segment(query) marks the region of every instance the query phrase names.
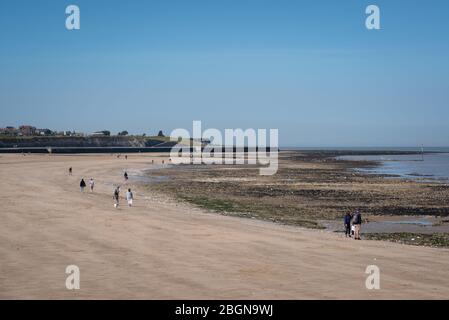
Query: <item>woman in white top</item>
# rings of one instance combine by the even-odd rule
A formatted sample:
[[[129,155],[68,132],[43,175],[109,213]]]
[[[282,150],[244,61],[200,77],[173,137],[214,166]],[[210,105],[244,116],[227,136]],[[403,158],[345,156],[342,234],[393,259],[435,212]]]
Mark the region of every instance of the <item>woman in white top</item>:
[[[128,192],[126,194],[127,201],[129,206],[131,207],[133,203],[133,194],[131,190],[132,189],[128,189]]]

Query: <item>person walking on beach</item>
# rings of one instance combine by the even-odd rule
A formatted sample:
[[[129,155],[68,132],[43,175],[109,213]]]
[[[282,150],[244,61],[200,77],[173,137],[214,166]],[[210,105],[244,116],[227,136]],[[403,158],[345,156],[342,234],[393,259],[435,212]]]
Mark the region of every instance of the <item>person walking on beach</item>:
[[[114,207],[117,208],[119,207],[119,203],[120,191],[120,187],[117,187],[114,192],[113,196],[114,202]]]
[[[86,187],[86,183],[85,183],[84,179],[81,179],[80,184],[80,191],[83,192],[84,192],[84,188]]]
[[[124,176],[124,177],[127,182],[128,178],[128,173],[126,172],[125,171]]]
[[[92,193],[94,190],[95,183],[92,177],[89,182],[90,190]]]
[[[72,176],[72,167],[70,167],[69,170],[69,175]]]
[[[351,223],[352,217],[351,213],[347,212],[344,217],[345,237],[352,237],[351,234]]]
[[[357,240],[361,240],[360,236],[361,232],[362,217],[360,212],[357,210],[354,215],[353,219],[354,231],[354,239]]]
[[[128,189],[127,194],[126,192],[127,203],[128,201],[128,206],[131,207],[133,203],[133,194],[131,190],[132,189]]]

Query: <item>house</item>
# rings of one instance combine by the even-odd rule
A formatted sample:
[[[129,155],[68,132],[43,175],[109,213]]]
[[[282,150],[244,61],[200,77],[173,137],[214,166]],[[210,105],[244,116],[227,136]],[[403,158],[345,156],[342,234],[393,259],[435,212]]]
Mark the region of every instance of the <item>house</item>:
[[[94,132],[90,135],[92,136],[110,136],[110,131],[104,130],[102,131],[100,131]]]
[[[36,128],[32,126],[28,125],[23,125],[19,127],[20,134],[24,136],[34,136],[36,133]]]
[[[17,136],[19,132],[18,131],[15,127],[9,126],[5,127],[7,128],[0,128],[0,135]]]
[[[83,133],[72,131],[66,131],[62,132],[62,135],[70,137],[83,137],[84,135]]]
[[[37,135],[46,136],[52,135],[54,133],[49,129],[37,129],[36,131]]]

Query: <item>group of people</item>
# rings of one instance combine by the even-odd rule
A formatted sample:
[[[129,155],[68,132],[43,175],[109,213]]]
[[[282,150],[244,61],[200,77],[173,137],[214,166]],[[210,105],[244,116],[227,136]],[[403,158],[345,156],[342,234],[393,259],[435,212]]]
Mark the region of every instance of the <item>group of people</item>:
[[[345,235],[347,237],[354,237],[355,240],[361,240],[360,236],[361,232],[362,216],[359,210],[357,210],[353,213],[349,213],[351,212],[346,213],[344,217]]]
[[[354,237],[355,240],[361,240],[361,234],[362,216],[359,210],[357,210],[353,213],[347,212],[344,217],[345,236],[350,238]],[[113,195],[114,203],[114,207],[117,208],[119,207],[120,199],[120,194],[121,188],[119,185],[114,191]],[[133,205],[134,195],[129,187],[126,193],[126,199],[129,207]],[[80,182],[80,191],[83,192],[87,185],[83,178]],[[89,181],[90,192],[93,192],[95,184],[93,177]],[[125,172],[124,177],[125,181],[128,181],[129,177],[127,172]],[[72,166],[69,169],[69,175],[72,176],[73,172]]]
[[[120,191],[121,187],[119,185],[114,191],[113,195],[114,203],[114,207],[117,208],[119,207],[120,199]],[[126,193],[126,198],[129,208],[133,205],[134,196],[132,191],[129,187]],[[87,186],[87,185],[84,179],[85,178],[82,178],[79,185],[80,185],[80,192],[82,192],[82,194]],[[89,181],[90,192],[94,192],[95,182],[93,178],[92,177]],[[126,173],[125,171],[124,176],[125,181],[128,181],[129,177],[127,171]],[[69,169],[69,175],[72,176],[73,174],[73,169],[71,166]]]

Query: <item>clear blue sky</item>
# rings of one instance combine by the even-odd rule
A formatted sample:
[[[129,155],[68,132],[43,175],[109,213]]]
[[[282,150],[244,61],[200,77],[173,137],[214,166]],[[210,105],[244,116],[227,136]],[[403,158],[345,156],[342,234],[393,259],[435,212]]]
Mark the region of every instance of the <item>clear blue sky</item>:
[[[411,146],[423,144],[430,146],[449,146],[449,0],[420,1],[390,0],[386,1],[342,0],[289,1],[283,0],[203,0],[158,1],[48,0],[42,1],[0,0],[0,126],[26,124],[55,129],[69,129],[87,132],[104,129],[115,132],[126,129],[132,133],[155,133],[162,128],[166,133],[176,128],[191,128],[193,120],[203,120],[203,127],[226,128],[279,128],[281,146]],[[76,3],[81,9],[81,31],[65,30],[65,6]],[[365,7],[376,3],[381,9],[381,31],[370,31],[365,28]]]

